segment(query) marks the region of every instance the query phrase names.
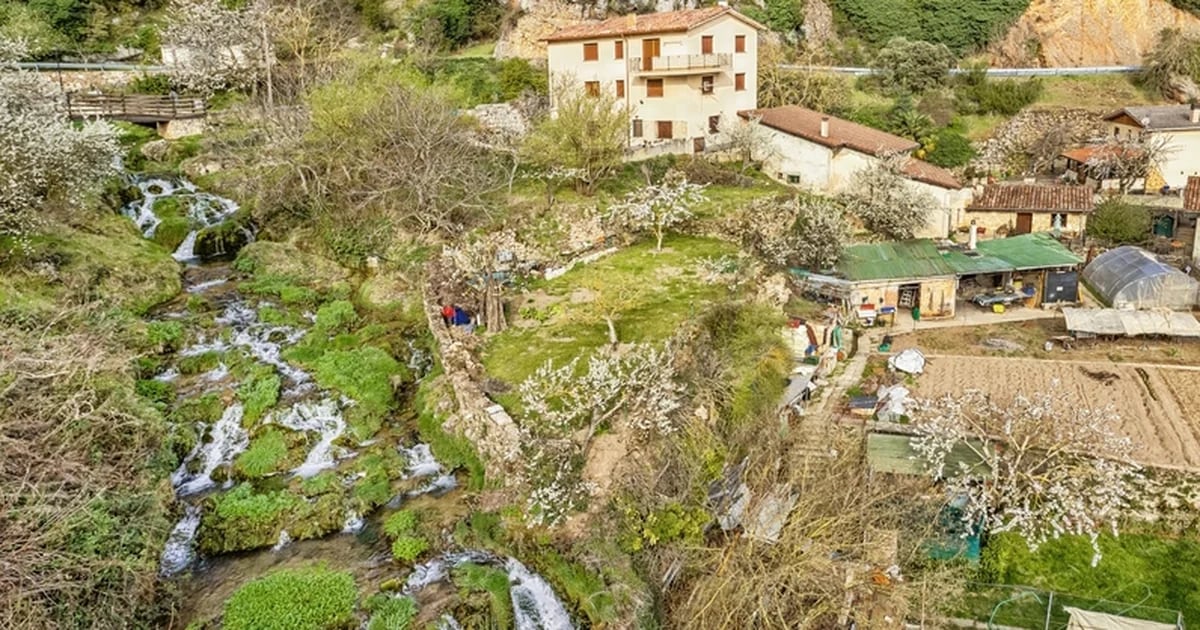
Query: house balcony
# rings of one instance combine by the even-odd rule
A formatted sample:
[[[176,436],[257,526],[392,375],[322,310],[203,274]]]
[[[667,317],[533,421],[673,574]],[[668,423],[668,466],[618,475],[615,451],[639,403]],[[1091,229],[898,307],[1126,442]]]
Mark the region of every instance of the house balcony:
[[[634,57],[629,59],[629,69],[632,74],[639,74],[643,76],[680,76],[698,74],[707,74],[715,71],[727,69],[731,66],[732,54],[697,54],[695,55],[676,55],[652,57]]]

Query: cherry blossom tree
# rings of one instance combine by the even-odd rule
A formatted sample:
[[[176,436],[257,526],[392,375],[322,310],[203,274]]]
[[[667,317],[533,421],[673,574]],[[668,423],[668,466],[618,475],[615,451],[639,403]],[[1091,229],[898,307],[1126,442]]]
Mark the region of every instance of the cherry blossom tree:
[[[677,411],[681,405],[683,386],[675,379],[674,354],[670,347],[660,349],[648,344],[634,344],[621,354],[597,353],[588,358],[586,370],[581,372],[578,357],[558,367],[549,360],[518,386],[527,426],[540,427],[540,431],[552,435],[562,435],[574,430],[585,429],[582,442],[586,446],[599,427],[619,419],[640,433],[666,435],[677,431]]]
[[[1089,177],[1101,181],[1116,180],[1119,191],[1123,194],[1129,191],[1138,179],[1144,180],[1173,150],[1166,136],[1159,135],[1141,134],[1132,138],[1117,140],[1101,145],[1094,150],[1084,166]]]
[[[915,190],[901,172],[911,158],[904,153],[885,155],[875,166],[857,172],[853,177],[848,192],[843,195],[843,200],[848,210],[859,218],[867,230],[888,239],[904,240],[912,238],[918,229],[926,223],[929,212],[937,207],[937,202],[930,194]]]
[[[255,84],[268,65],[269,44],[267,12],[262,2],[249,3],[243,8],[230,8],[219,0],[174,0],[167,14],[168,24],[163,36],[164,60],[170,67],[173,81],[182,88],[204,94],[210,94],[221,89],[241,89]]]
[[[703,192],[704,186],[689,182],[685,174],[673,168],[667,172],[659,184],[650,184],[629,193],[622,202],[616,204],[609,209],[610,219],[637,231],[649,230],[654,234],[656,241],[655,251],[661,251],[665,230],[688,220],[694,216],[690,208],[705,199]]]
[[[54,82],[36,73],[11,70],[0,71],[0,162],[0,235],[14,236],[22,243],[42,225],[47,204],[76,205],[96,189],[101,181],[115,173],[119,148],[113,128],[105,122],[92,121],[76,126],[67,117],[62,93]],[[0,45],[10,50],[18,50],[18,45]]]
[[[1141,467],[1133,461],[1134,443],[1118,432],[1120,418],[1111,408],[1095,409],[1083,407],[1061,395],[1045,393],[1017,397],[1005,405],[978,391],[970,390],[959,396],[919,402],[910,413],[917,436],[911,442],[933,478],[942,481],[950,492],[968,499],[962,518],[972,529],[980,523],[990,533],[1014,532],[1022,537],[1032,550],[1048,540],[1069,534],[1089,536],[1094,551],[1093,566],[1101,559],[1097,536],[1106,526],[1116,534],[1119,521],[1129,512],[1139,487],[1145,486]],[[977,462],[949,461],[953,450],[967,450]]]
[[[725,231],[766,262],[779,267],[797,265],[814,270],[827,268],[837,260],[849,240],[850,230],[846,209],[835,199],[809,195],[794,195],[790,197],[760,198],[753,201],[726,223]]]

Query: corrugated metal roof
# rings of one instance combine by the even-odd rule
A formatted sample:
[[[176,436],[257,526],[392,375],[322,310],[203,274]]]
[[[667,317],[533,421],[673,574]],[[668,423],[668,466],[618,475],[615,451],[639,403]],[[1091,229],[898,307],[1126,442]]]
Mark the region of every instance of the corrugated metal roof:
[[[944,259],[931,240],[915,240],[854,245],[846,248],[836,268],[850,281],[884,280],[918,278],[947,277],[956,275],[953,269]]]
[[[853,245],[845,249],[837,265],[837,270],[841,276],[852,282],[933,278],[1007,272],[1023,270],[1074,266],[1082,262],[1082,258],[1074,254],[1048,233],[1035,233],[1006,238],[979,241],[974,254],[958,249],[939,250],[933,241],[926,239]]]
[[[1006,238],[978,241],[978,251],[1007,262],[1016,270],[1036,269],[1056,267],[1068,267],[1077,265],[1083,262],[1083,258],[1073,253],[1059,242],[1050,233],[1033,233]]]

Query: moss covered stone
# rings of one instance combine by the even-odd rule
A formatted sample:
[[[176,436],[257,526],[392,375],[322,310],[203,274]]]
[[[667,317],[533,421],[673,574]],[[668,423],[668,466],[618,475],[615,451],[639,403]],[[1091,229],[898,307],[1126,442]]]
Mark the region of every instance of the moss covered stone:
[[[349,573],[333,571],[323,565],[297,569],[281,569],[248,583],[237,590],[225,604],[222,626],[225,630],[333,630],[356,627],[357,623],[354,613],[357,591],[353,578]]]
[[[205,510],[197,536],[198,547],[201,553],[208,555],[266,547],[276,544],[280,531],[285,529],[292,514],[304,500],[284,491],[257,493],[249,483],[243,483],[228,492],[206,499]]]
[[[233,216],[217,225],[204,228],[198,231],[194,247],[195,254],[202,257],[209,257],[223,255],[230,255],[236,253],[250,242],[253,233],[252,224],[248,213],[238,212]]]
[[[288,456],[288,447],[286,438],[282,432],[274,428],[269,428],[257,435],[252,439],[248,448],[237,457],[234,463],[234,474],[241,478],[248,479],[259,478],[283,470]]]
[[[272,277],[280,279],[295,287],[309,287],[316,291],[324,293],[335,290],[337,285],[345,283],[349,277],[348,272],[336,263],[320,256],[308,253],[291,244],[265,241],[259,241],[248,245],[241,250],[235,263],[235,268],[239,271],[250,274],[257,280]]]

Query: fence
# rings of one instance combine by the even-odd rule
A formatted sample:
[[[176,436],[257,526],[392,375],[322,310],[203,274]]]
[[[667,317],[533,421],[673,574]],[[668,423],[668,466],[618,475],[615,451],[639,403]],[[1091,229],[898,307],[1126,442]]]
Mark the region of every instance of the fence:
[[[1108,599],[1093,599],[1023,586],[975,583],[971,587],[959,616],[986,623],[987,628],[1007,627],[1034,630],[1065,630],[1069,620],[1067,607],[1167,624],[1183,630],[1184,620],[1180,611],[1143,605],[1152,595],[1144,584],[1131,584],[1117,592],[1110,594]]]
[[[629,60],[629,69],[633,72],[658,71],[680,71],[698,69],[712,69],[730,66],[732,57],[728,54],[698,54],[696,55],[675,55],[644,58],[640,57],[634,57]]]
[[[1054,76],[1080,76],[1114,74],[1131,74],[1141,71],[1141,66],[1096,66],[1090,67],[1028,68],[989,68],[985,70],[987,75],[993,77],[1031,77]],[[790,70],[821,72],[859,76],[870,75],[876,73],[875,69],[867,67],[858,67],[780,64],[780,68]],[[963,74],[970,70],[955,68],[948,71],[952,75]]]
[[[164,122],[174,120],[205,117],[206,107],[203,99],[153,95],[133,94],[97,94],[67,93],[66,103],[69,116],[74,119],[93,118],[105,118],[138,122]]]

